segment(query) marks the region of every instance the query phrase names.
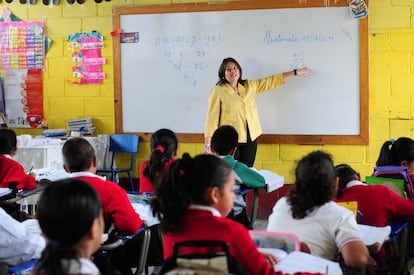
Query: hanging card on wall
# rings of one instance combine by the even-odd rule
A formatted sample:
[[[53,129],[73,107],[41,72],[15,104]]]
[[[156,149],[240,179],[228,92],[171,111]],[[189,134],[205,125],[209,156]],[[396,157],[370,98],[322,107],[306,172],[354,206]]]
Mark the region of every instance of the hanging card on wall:
[[[70,48],[72,52],[72,84],[100,84],[105,77],[105,74],[102,70],[102,65],[106,63],[106,59],[101,56],[101,50],[104,46],[103,41],[103,36],[99,33],[95,31],[89,33],[78,33],[69,35],[68,39],[70,44]]]

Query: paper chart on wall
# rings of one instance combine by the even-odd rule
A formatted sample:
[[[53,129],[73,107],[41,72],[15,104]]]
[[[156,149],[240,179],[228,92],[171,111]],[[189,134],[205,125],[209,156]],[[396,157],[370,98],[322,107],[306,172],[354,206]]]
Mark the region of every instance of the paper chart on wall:
[[[0,66],[3,70],[20,69],[44,69],[45,43],[45,31],[44,22],[40,21],[15,21],[13,22],[0,22],[0,47],[1,55]]]

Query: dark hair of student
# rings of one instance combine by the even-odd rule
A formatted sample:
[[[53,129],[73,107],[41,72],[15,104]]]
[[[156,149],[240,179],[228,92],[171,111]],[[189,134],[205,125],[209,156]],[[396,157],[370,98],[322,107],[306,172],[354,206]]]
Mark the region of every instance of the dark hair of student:
[[[178,142],[177,138],[174,132],[168,129],[160,129],[152,134],[150,142],[151,149],[151,153],[150,158],[147,163],[143,171],[143,175],[149,178],[152,183],[156,185],[159,173],[162,172],[165,166],[165,163],[172,159],[176,150],[177,150]]]
[[[227,63],[232,62],[238,67],[240,74],[238,81],[241,85],[244,85],[246,81],[242,79],[242,69],[240,65],[234,58],[230,57],[223,59],[218,71],[219,81],[215,84],[218,85],[228,84],[229,82],[226,80],[225,75],[227,64]]]
[[[297,219],[301,219],[303,218],[316,207],[320,206],[332,200],[335,196],[336,191],[334,185],[336,177],[331,156],[325,152],[319,151],[314,151],[303,158],[299,161],[295,171],[295,177],[296,177],[294,186],[289,193],[287,200],[290,206],[293,218]]]
[[[223,125],[216,129],[211,139],[212,151],[217,154],[221,156],[229,155],[236,146],[237,148],[238,140],[238,134],[236,130],[233,126],[227,125]]]
[[[71,172],[80,172],[89,169],[92,163],[95,156],[95,152],[92,146],[86,139],[78,137],[74,137],[67,140],[63,145],[62,152],[64,163],[67,169]]]
[[[229,178],[232,169],[225,161],[220,158],[213,155],[202,154],[191,158],[189,154],[185,153],[181,159],[177,159],[171,165],[166,173],[162,178],[159,187],[155,191],[155,195],[151,202],[151,207],[154,215],[159,218],[162,232],[173,231],[181,222],[183,216],[191,204],[205,205],[209,205],[205,195],[209,188],[217,187],[220,191]]]
[[[346,164],[340,164],[334,167],[336,175],[339,179],[337,195],[337,199],[342,197],[343,190],[347,188],[346,187],[349,182],[354,180],[358,180],[358,173],[350,166]]]
[[[74,259],[78,258],[76,247],[81,239],[88,233],[95,219],[100,217],[101,205],[98,195],[94,189],[87,183],[79,179],[70,178],[63,180],[57,181],[47,186],[43,192],[38,203],[37,216],[42,231],[47,239],[47,244],[40,259],[36,262],[35,275],[39,275],[66,274],[67,272],[61,264],[61,259]]]
[[[17,138],[15,132],[11,129],[6,129],[0,129],[0,154],[9,154],[16,148],[17,142]]]
[[[414,161],[414,142],[411,138],[405,137],[401,137],[396,140],[390,139],[392,140],[385,141],[381,148],[379,156],[376,162],[377,167],[378,166],[395,165],[400,166],[402,161],[407,161],[408,163]]]

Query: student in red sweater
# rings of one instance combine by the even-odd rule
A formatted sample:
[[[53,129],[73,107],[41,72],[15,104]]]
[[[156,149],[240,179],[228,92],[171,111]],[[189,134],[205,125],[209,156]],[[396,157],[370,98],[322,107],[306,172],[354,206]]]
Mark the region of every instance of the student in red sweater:
[[[33,173],[27,174],[21,164],[11,158],[16,154],[17,148],[17,138],[15,133],[13,130],[5,128],[6,129],[0,129],[0,187],[7,188],[10,183],[17,183],[16,189],[22,189],[31,190],[35,188],[36,186],[35,174]]]
[[[131,235],[136,234],[143,225],[143,221],[133,208],[124,189],[116,183],[109,181],[95,174],[97,161],[93,147],[86,139],[77,137],[68,139],[65,143],[62,149],[65,170],[71,173],[71,177],[74,177],[83,180],[91,185],[97,192],[100,198],[102,206],[105,225],[105,232],[107,232],[112,223],[118,232],[125,235]],[[127,243],[111,255],[111,264],[123,275],[127,275],[131,274],[131,267],[136,266],[136,260],[139,254],[137,242],[141,240],[142,234],[138,234]]]
[[[115,183],[104,179],[96,174],[96,167],[97,161],[93,147],[85,138],[70,138],[65,143],[62,149],[65,170],[71,173],[71,177],[82,179],[94,187],[99,194],[103,209],[105,224],[105,230],[108,230],[112,223],[119,232],[127,234],[135,234],[142,227],[143,222],[132,206],[124,189]]]
[[[157,184],[158,180],[174,160],[177,154],[178,141],[176,136],[174,132],[168,129],[158,129],[151,137],[150,143],[151,149],[151,154],[149,160],[146,160],[141,163],[139,171],[139,192],[153,192]]]
[[[400,196],[387,187],[382,185],[367,185],[361,182],[359,175],[352,167],[346,164],[340,164],[335,167],[335,172],[339,179],[339,183],[337,197],[336,201],[340,202],[351,201],[357,201],[358,205],[358,209],[362,212],[364,220],[364,224],[374,226],[382,227],[387,225],[390,220],[414,220],[414,202]]]
[[[164,233],[164,258],[166,259],[172,256],[173,246],[176,242],[195,240],[216,240],[228,243],[230,255],[234,257],[250,274],[276,274],[272,266],[258,250],[245,227],[239,223],[225,217],[231,211],[235,195],[233,191],[235,184],[235,175],[231,168],[224,160],[212,155],[201,155],[191,158],[188,154],[184,154],[182,158],[173,162],[161,181],[159,186],[155,191],[155,195],[151,203],[153,211],[160,220],[160,226]],[[197,249],[182,249],[183,253],[199,253]],[[273,263],[275,258],[267,258]]]

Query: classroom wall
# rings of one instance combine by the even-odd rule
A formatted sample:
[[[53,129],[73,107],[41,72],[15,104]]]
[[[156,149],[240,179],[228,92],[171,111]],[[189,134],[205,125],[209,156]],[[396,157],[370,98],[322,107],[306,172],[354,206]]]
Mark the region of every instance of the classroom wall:
[[[152,4],[168,4],[205,1],[139,0],[120,0],[104,1],[98,4],[91,0],[86,0],[84,4],[67,5],[66,0],[60,0],[60,4],[46,6],[39,0],[35,5],[21,4],[16,0],[9,4],[2,0],[1,6],[6,7],[21,19],[34,20],[42,20],[46,22],[47,36],[51,38],[53,43],[46,57],[46,69],[43,74],[44,88],[44,109],[50,128],[65,128],[67,119],[93,115],[98,134],[112,134],[115,130],[113,99],[113,73],[112,42],[110,34],[112,30],[112,6]],[[293,181],[292,173],[296,161],[305,154],[316,149],[323,149],[333,154],[336,163],[344,162],[352,164],[364,176],[370,174],[375,163],[381,144],[387,139],[402,136],[413,137],[414,125],[414,107],[412,102],[414,97],[414,16],[414,2],[410,0],[372,0],[369,4],[369,28],[370,100],[370,137],[368,145],[335,145],[317,146],[266,144],[259,144],[255,168],[272,170],[284,176],[288,183]],[[89,32],[96,29],[104,35],[105,47],[102,52],[107,59],[104,69],[107,76],[102,85],[71,85],[71,61],[67,41],[68,34],[79,32]],[[181,143],[178,150],[182,153],[187,152],[194,155],[203,151],[203,143]],[[135,172],[136,177],[139,163],[149,156],[149,144],[141,142]],[[38,130],[27,130],[18,129],[18,133],[40,134]]]

